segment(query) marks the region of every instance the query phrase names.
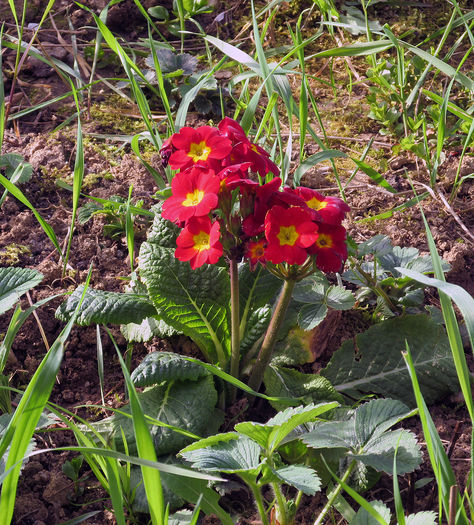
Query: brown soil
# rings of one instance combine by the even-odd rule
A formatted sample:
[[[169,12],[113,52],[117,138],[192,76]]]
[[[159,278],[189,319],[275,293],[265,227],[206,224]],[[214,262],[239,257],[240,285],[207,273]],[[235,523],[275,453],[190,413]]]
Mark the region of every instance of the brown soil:
[[[41,299],[70,291],[85,281],[89,266],[93,265],[91,286],[100,289],[121,291],[131,268],[124,238],[111,239],[103,235],[104,219],[98,215],[83,226],[76,225],[66,277],[62,277],[62,267],[57,253],[31,212],[9,195],[0,209],[0,266],[13,265],[38,269],[45,277],[21,304],[23,308]],[[18,153],[34,166],[33,178],[21,187],[25,195],[52,227],[61,244],[65,242],[71,220],[71,193],[55,185],[58,178],[71,182],[75,153],[75,127],[69,126],[58,132],[50,133],[64,117],[73,114],[73,106],[70,100],[21,118],[6,131],[2,153]],[[85,465],[81,471],[80,491],[61,471],[63,463],[75,454],[63,452],[38,455],[25,465],[18,490],[15,523],[19,525],[54,525],[93,510],[101,511],[85,523],[101,525],[114,523],[105,494]],[[126,196],[133,183],[133,199],[143,199],[147,209],[155,202],[151,197],[157,189],[151,177],[128,148],[115,153],[112,140],[97,141],[90,134],[114,132],[114,125],[88,118],[85,112],[83,126],[87,140],[85,148],[85,174],[91,185],[85,191],[95,197]],[[377,233],[385,233],[399,246],[415,246],[423,252],[428,251],[421,215],[416,207],[380,222],[357,222],[362,219],[398,205],[406,200],[406,195],[393,196],[369,183],[367,176],[358,174],[347,193],[352,211],[348,227],[357,243]],[[99,417],[99,413],[77,406],[101,403],[96,360],[96,328],[76,328],[72,332],[51,401],[82,416]],[[441,255],[453,266],[448,278],[473,293],[472,269],[474,257],[470,239],[449,210],[437,199],[428,198],[422,204]],[[14,356],[7,371],[12,373],[12,386],[23,388],[45,355],[46,347],[40,332],[41,327],[50,345],[59,334],[63,325],[53,314],[63,298],[57,298],[38,310],[38,320],[31,316],[15,339]],[[453,396],[431,410],[442,439],[450,450],[453,465],[461,487],[465,487],[470,453],[469,419],[459,399]],[[29,58],[23,68],[11,113],[64,92],[65,88],[54,71],[38,61]],[[81,46],[95,37],[95,32],[84,27],[93,25],[91,16],[65,0],[55,5],[55,18],[60,34],[51,25],[39,36],[52,54],[72,65],[72,55],[61,39],[61,35],[70,42],[66,21],[68,15],[78,32]],[[366,323],[356,312],[345,312],[319,328],[325,332],[325,348],[319,348],[318,367],[326,362],[343,341],[366,328]],[[111,9],[108,20],[110,28],[130,41],[136,40],[146,29],[132,0],[127,0]],[[124,385],[114,348],[108,337],[102,335],[105,364],[105,401],[108,406],[118,406],[123,398]],[[411,189],[404,174],[407,170],[413,180],[427,182],[427,173],[407,154],[391,158],[384,176],[401,192]],[[426,460],[422,469],[400,481],[407,508],[416,511],[433,508],[432,484],[414,493],[410,489],[414,481],[430,475]],[[473,225],[472,205],[473,187],[466,182],[451,207],[468,229]],[[59,423],[53,430],[39,434],[37,440],[40,448],[52,448],[76,444],[71,435]],[[449,155],[442,167],[440,189],[449,195],[459,159]],[[300,524],[313,523],[321,501],[316,497],[305,499],[296,521]],[[304,180],[304,184],[317,188],[335,187],[327,171],[313,170]],[[168,341],[154,340],[149,343],[133,347],[133,366],[150,350],[171,348]],[[242,2],[237,2],[227,13],[219,30],[230,35],[238,13],[243,9]],[[373,496],[388,502],[392,496],[391,480],[387,477],[374,489]],[[33,2],[28,22],[38,22],[45,1]],[[3,58],[7,96],[13,55],[6,52]],[[240,494],[228,504],[248,511],[252,501]],[[474,165],[473,156],[466,156],[460,176],[472,173]],[[5,249],[12,245],[27,247],[14,261]],[[360,87],[351,98],[363,108],[366,91]],[[106,5],[105,0],[91,0],[83,3],[97,12]],[[332,147],[344,149],[354,144],[349,140],[333,140]],[[189,352],[189,342],[179,337],[172,346]],[[10,317],[9,313],[0,318],[0,333],[5,333]],[[124,352],[127,345],[117,329],[113,331],[120,348]],[[372,130],[354,137],[366,143],[377,131]],[[386,159],[391,156],[390,145],[385,137],[376,136],[376,140],[386,144]],[[217,26],[211,15],[203,20],[209,28]],[[159,171],[159,156],[155,153],[150,160]],[[92,100],[99,102],[105,97],[97,91]],[[412,421],[413,430],[421,435],[418,422]],[[436,305],[436,294],[432,291],[429,300]],[[250,515],[241,523],[252,523]],[[156,3],[149,0],[145,7]]]

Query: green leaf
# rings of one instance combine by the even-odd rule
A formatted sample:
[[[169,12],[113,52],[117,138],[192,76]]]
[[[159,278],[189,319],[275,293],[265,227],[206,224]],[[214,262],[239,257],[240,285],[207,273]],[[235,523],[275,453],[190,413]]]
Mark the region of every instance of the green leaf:
[[[438,325],[426,315],[407,316],[391,319],[370,327],[366,332],[356,336],[355,341],[348,340],[336,351],[327,367],[321,371],[321,375],[329,380],[337,391],[358,399],[366,393],[378,393],[398,399],[409,405],[414,405],[411,383],[401,352],[405,349],[405,341],[410,346],[424,397],[428,403],[432,403],[457,389],[457,377],[447,337],[443,327]]]
[[[221,419],[214,409],[218,398],[211,375],[195,381],[176,381],[162,385],[149,388],[138,395],[142,407],[145,414],[164,424],[166,426],[151,426],[150,431],[158,454],[162,455],[176,452],[188,443],[190,438],[185,435],[176,432],[168,426],[177,428],[196,435],[205,435],[218,429]],[[96,431],[110,435],[115,441],[117,447],[121,446],[122,437],[121,432],[122,428],[128,443],[130,454],[136,453],[136,446],[134,440],[133,426],[130,418],[117,412],[111,417],[93,424]],[[130,408],[128,404],[120,409],[126,414],[130,413]]]
[[[101,324],[113,324],[140,323],[144,319],[151,316],[156,315],[156,309],[148,298],[142,295],[126,293],[112,292],[88,288],[86,292],[84,300],[80,308],[76,323],[80,325]],[[77,307],[83,291],[83,286],[79,286],[64,303],[60,305],[56,312],[56,316],[63,321],[67,321],[71,316]]]
[[[300,184],[301,179],[306,172],[311,168],[317,164],[324,161],[336,158],[346,157],[348,155],[338,150],[334,150],[328,149],[319,152],[309,157],[295,170],[294,175],[294,185],[297,186]]]
[[[312,421],[322,414],[337,407],[337,402],[321,403],[317,405],[312,404],[305,406],[300,406],[292,408],[288,408],[279,413],[264,424],[251,422],[246,422],[240,423],[235,426],[236,431],[247,436],[257,442],[264,450],[271,451],[275,450],[290,433],[297,427],[307,422]]]
[[[362,171],[371,178],[374,183],[392,193],[397,193],[397,191],[386,181],[384,177],[368,164],[364,162],[357,159],[351,157],[352,160],[358,167]]]
[[[424,511],[409,515],[406,519],[406,525],[435,525],[437,521],[437,514],[432,511]]]
[[[21,155],[13,153],[9,153],[0,155],[0,169],[5,169],[5,175],[13,184],[27,182],[31,177],[33,172],[33,168],[31,164],[25,161]]]
[[[358,407],[355,412],[355,430],[357,442],[361,444],[367,443],[371,439],[378,437],[391,427],[412,414],[406,405],[399,401],[394,399],[375,399]]]
[[[325,318],[327,314],[328,310],[327,305],[323,302],[324,298],[323,297],[321,303],[308,304],[304,305],[301,309],[298,315],[298,323],[300,327],[304,330],[312,330],[322,322]]]
[[[359,56],[368,55],[383,51],[393,47],[393,43],[389,40],[380,40],[378,41],[364,42],[346,46],[342,46],[320,52],[314,55],[314,57],[325,57],[348,56]]]
[[[321,489],[321,481],[316,472],[309,467],[302,465],[292,465],[273,470],[272,468],[273,473],[282,481],[287,484],[292,486],[301,491],[305,494],[311,496]]]
[[[361,507],[360,507],[356,514],[356,516],[350,521],[349,525],[379,525],[379,521],[369,514],[368,511]],[[390,509],[381,501],[376,500],[369,503],[382,517],[388,523],[390,522],[391,514]]]
[[[350,419],[346,419],[321,423],[317,423],[310,432],[301,436],[301,440],[311,448],[343,448],[347,450],[349,456],[378,471],[392,473],[394,457],[396,450],[397,474],[409,472],[418,466],[421,461],[420,448],[413,433],[404,430],[388,431],[390,427],[412,414],[407,407],[398,401],[389,399],[380,399],[371,401],[360,406],[350,414]]]
[[[156,317],[146,317],[140,324],[134,323],[128,323],[121,326],[121,331],[123,335],[128,342],[147,342],[153,337],[168,338],[179,333],[172,327],[162,320]]]
[[[137,386],[148,386],[166,381],[178,380],[183,381],[194,381],[202,377],[210,375],[208,371],[197,363],[189,361],[178,354],[171,352],[160,352],[149,353],[131,374],[133,383]]]
[[[32,269],[15,267],[6,267],[4,268],[0,268],[0,315],[10,309],[24,293],[31,289],[41,282],[43,278],[42,274]]]
[[[171,475],[166,477],[166,484],[169,489],[182,498],[191,503],[196,504],[201,497],[200,506],[203,512],[207,515],[213,514],[217,516],[220,521],[223,525],[234,525],[234,522],[229,514],[222,509],[218,503],[220,498],[219,494],[210,488],[205,480]]]
[[[245,436],[239,436],[237,439],[221,442],[209,447],[190,450],[188,449],[180,452],[181,456],[191,463],[192,467],[200,470],[225,472],[227,473],[252,472],[259,468],[260,464],[260,454],[261,450],[258,444]]]
[[[161,217],[156,217],[152,230],[147,241],[141,245],[139,260],[139,271],[159,316],[169,325],[193,339],[200,348],[208,361],[214,362],[218,361],[224,366],[230,354],[229,317],[230,284],[227,269],[214,265],[208,265],[192,270],[188,262],[182,262],[174,257],[175,246],[167,247],[171,239],[169,227]]]
[[[400,273],[426,285],[435,287],[440,291],[444,293],[454,301],[460,310],[464,318],[471,342],[471,345],[474,349],[474,298],[465,290],[461,286],[425,276],[411,269],[403,268],[396,268]]]
[[[355,303],[355,299],[351,291],[346,289],[341,286],[332,286],[327,290],[326,301],[328,306],[336,310],[348,310],[352,308]]]
[[[356,459],[380,472],[393,474],[393,470],[394,456],[396,451],[396,473],[400,475],[413,471],[421,462],[422,458],[420,448],[413,433],[403,430],[386,432],[378,437],[372,439],[367,442],[362,453],[351,455]]]
[[[337,392],[328,380],[321,376],[314,374],[304,374],[295,370],[271,365],[266,370],[264,376],[264,382],[266,390],[266,394],[273,397],[280,397],[293,398],[303,403],[319,402],[324,401],[335,401],[342,402],[342,397]],[[287,407],[280,402],[271,401],[272,406],[278,410]]]

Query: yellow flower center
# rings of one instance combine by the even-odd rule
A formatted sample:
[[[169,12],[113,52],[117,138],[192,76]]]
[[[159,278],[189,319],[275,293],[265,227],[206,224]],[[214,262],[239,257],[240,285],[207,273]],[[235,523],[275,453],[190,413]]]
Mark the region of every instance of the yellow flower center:
[[[262,245],[260,243],[252,248],[252,254],[254,258],[258,258],[257,259],[262,257],[264,253],[264,249]]]
[[[210,236],[207,232],[202,231],[198,234],[193,236],[194,245],[194,249],[200,252],[204,250],[209,250],[210,248]]]
[[[280,246],[287,245],[293,246],[298,239],[299,235],[294,225],[292,225],[287,227],[281,226],[277,237],[280,242]]]
[[[320,248],[329,248],[333,246],[333,241],[330,235],[324,234],[319,234],[318,238],[316,241],[316,245]]]
[[[195,163],[201,160],[206,161],[212,149],[208,147],[205,141],[201,141],[200,143],[191,143],[189,151],[188,156],[192,158]]]
[[[186,198],[182,203],[183,206],[188,207],[196,206],[201,202],[205,195],[204,191],[197,189],[195,189],[193,193],[190,193],[186,194]]]
[[[321,201],[319,200],[315,197],[314,197],[308,201],[306,201],[307,206],[315,210],[320,210],[326,207],[328,203],[327,201]]]

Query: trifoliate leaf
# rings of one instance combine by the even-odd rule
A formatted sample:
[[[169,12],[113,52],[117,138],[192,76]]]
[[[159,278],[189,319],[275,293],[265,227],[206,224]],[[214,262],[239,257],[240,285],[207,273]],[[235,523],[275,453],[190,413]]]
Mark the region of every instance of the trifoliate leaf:
[[[312,330],[322,322],[325,318],[327,314],[328,310],[327,306],[324,302],[320,302],[322,303],[305,304],[301,309],[298,315],[298,323],[300,327],[304,330]]]
[[[338,391],[357,399],[368,393],[378,393],[398,399],[411,406],[415,405],[410,378],[402,354],[408,344],[410,348],[422,393],[428,405],[458,389],[457,377],[448,340],[444,328],[437,324],[426,315],[406,316],[399,318],[390,319],[371,327],[365,332],[356,336],[355,340],[347,340],[334,354],[328,366],[321,371],[321,375],[328,379]]]
[[[287,484],[292,486],[301,491],[305,494],[311,496],[321,489],[321,481],[316,472],[309,467],[302,465],[292,465],[276,469],[272,469],[274,474],[282,481]]]
[[[89,287],[86,293],[75,322],[79,325],[102,324],[124,324],[132,322],[137,323],[141,323],[143,319],[157,314],[156,310],[152,303],[147,297],[143,295],[95,290]],[[56,316],[61,320],[66,321],[70,319],[81,299],[84,288],[83,286],[78,286],[65,302],[60,305],[56,312]]]
[[[305,406],[291,407],[284,410],[269,420],[265,424],[250,422],[246,422],[240,423],[235,426],[236,431],[249,437],[255,441],[266,450],[275,450],[293,430],[298,426],[313,420],[322,414],[337,407],[337,402],[331,403],[321,403],[317,405],[312,404]]]
[[[11,267],[7,267],[3,268],[0,268],[0,314],[2,314],[11,308],[18,300],[22,295],[42,281],[43,275],[35,270],[27,268]]]
[[[390,238],[385,235],[379,234],[358,245],[358,253],[362,256],[372,254],[376,257],[378,257],[391,252],[393,248],[391,242]]]
[[[152,352],[146,356],[133,372],[131,376],[132,380],[136,386],[147,386],[161,383],[164,381],[170,381],[177,380],[184,381],[188,380],[193,381],[210,374],[208,370],[197,363],[184,359],[181,355],[171,352]]]

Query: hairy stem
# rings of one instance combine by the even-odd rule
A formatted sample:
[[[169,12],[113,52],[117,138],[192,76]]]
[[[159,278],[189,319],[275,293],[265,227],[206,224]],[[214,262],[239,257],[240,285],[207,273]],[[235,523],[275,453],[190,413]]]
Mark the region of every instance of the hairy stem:
[[[284,284],[282,289],[274,312],[268,327],[256,362],[252,370],[248,384],[254,391],[258,391],[262,382],[264,372],[270,361],[278,335],[279,330],[282,324],[295,287],[296,281],[292,279],[284,280]]]
[[[275,482],[271,484],[274,491],[276,497],[277,503],[277,522],[281,525],[288,525],[287,509],[287,505],[286,500],[282,493],[280,485]]]
[[[255,499],[256,505],[263,525],[269,525],[268,518],[266,514],[262,498],[259,487],[254,483],[250,482],[246,479],[245,481],[250,488]]]

